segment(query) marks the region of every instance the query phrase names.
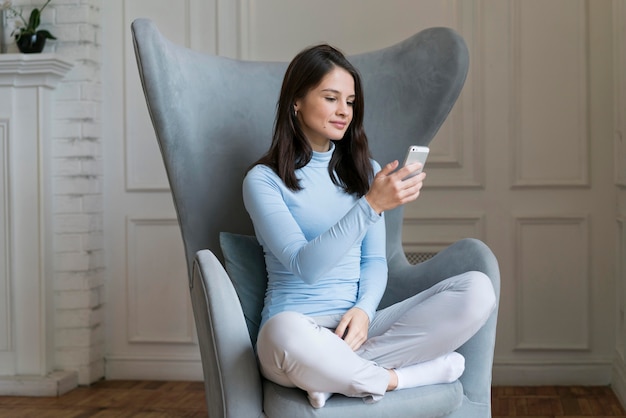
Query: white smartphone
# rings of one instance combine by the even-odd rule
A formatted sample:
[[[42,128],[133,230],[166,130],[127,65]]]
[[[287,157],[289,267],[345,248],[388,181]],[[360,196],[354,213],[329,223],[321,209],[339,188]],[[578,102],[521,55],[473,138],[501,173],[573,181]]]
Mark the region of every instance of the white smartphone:
[[[409,147],[406,155],[405,160],[403,165],[405,166],[412,163],[419,162],[423,165],[418,171],[403,179],[405,180],[418,174],[421,173],[426,162],[429,152],[429,147],[413,145]]]

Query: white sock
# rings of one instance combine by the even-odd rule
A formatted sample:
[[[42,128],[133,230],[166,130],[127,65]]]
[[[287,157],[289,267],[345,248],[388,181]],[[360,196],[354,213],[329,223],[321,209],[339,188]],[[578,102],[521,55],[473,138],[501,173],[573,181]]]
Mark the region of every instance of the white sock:
[[[398,379],[398,384],[396,390],[410,388],[427,385],[445,383],[450,383],[458,379],[463,373],[465,366],[465,360],[463,356],[455,351],[438,358],[428,361],[405,367],[394,369]]]
[[[317,409],[324,407],[326,401],[334,394],[330,392],[315,392],[311,391],[313,392],[307,392],[308,398],[309,401],[312,406]]]

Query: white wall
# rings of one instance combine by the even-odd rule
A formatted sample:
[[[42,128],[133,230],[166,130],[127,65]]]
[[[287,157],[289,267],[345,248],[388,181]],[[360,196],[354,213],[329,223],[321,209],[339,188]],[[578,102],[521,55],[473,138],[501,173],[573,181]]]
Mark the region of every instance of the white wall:
[[[54,134],[56,351],[57,369],[78,370],[80,383],[87,384],[105,375],[105,360],[116,365],[106,376],[146,378],[148,371],[161,370],[160,378],[196,378],[199,361],[193,333],[146,323],[153,342],[132,341],[128,333],[128,303],[124,288],[135,279],[126,266],[137,264],[142,249],[126,252],[127,231],[151,242],[153,227],[157,237],[171,237],[172,245],[157,250],[169,254],[178,251],[173,211],[159,182],[163,176],[149,158],[141,164],[158,175],[128,180],[127,151],[139,146],[151,157],[158,156],[148,124],[128,129],[129,117],[120,109],[142,106],[136,75],[127,26],[133,13],[154,18],[169,36],[200,51],[250,59],[288,59],[304,45],[323,40],[337,44],[351,54],[397,42],[420,28],[440,24],[456,27],[469,43],[473,67],[459,103],[434,144],[429,180],[420,204],[407,207],[406,250],[429,252],[463,236],[477,236],[492,246],[501,263],[503,286],[494,372],[494,383],[511,384],[569,383],[602,384],[611,382],[611,365],[616,357],[615,378],[624,380],[624,273],[626,208],[623,136],[623,80],[613,74],[623,73],[623,44],[613,40],[624,34],[624,8],[622,0],[570,1],[499,0],[396,2],[363,2],[356,14],[347,6],[331,20],[322,13],[336,2],[320,2],[189,0],[173,11],[170,1],[110,0],[53,0],[43,17],[44,25],[60,38],[46,47],[76,64],[58,87]],[[554,102],[553,113],[543,114],[532,103],[543,92],[523,83],[542,82],[544,73],[555,74],[566,63],[570,71],[555,80],[558,95],[548,94],[553,84],[545,84],[545,100]],[[159,299],[130,313],[144,319],[165,302]],[[174,317],[188,330],[188,306],[184,301]],[[548,263],[553,256],[555,272],[526,264],[538,259]],[[612,93],[619,84],[622,94],[614,115]],[[142,202],[153,207],[149,213],[135,205]],[[613,67],[613,54],[622,60],[622,67]],[[622,134],[615,139],[615,154],[612,143],[612,129]],[[614,266],[619,266],[620,276],[616,286]],[[284,25],[271,25],[279,15]],[[612,220],[617,199],[617,224]],[[617,18],[611,18],[611,6],[617,10]],[[129,190],[137,196],[124,201]],[[149,123],[142,113],[138,123]],[[613,153],[617,162],[613,179]],[[102,114],[111,125],[102,125]],[[156,178],[157,184],[141,183]],[[23,0],[16,4],[40,3]]]
[[[616,345],[613,375],[613,386],[622,403],[626,405],[626,3],[619,0],[612,0],[614,21],[613,53],[614,63],[613,70],[614,111],[613,115],[614,141],[614,177],[615,191],[617,198],[617,208],[615,228],[617,246],[615,250],[616,260],[615,264],[616,272],[616,298],[617,302],[616,317]]]

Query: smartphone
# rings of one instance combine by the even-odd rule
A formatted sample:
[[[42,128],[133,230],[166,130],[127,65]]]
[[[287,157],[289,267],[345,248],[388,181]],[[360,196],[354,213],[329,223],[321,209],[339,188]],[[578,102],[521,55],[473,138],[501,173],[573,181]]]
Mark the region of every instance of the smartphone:
[[[403,165],[405,166],[412,163],[419,162],[422,164],[422,168],[421,168],[416,172],[410,175],[402,180],[405,180],[418,174],[421,173],[426,162],[429,152],[429,147],[413,145],[409,147],[406,155],[405,160]]]

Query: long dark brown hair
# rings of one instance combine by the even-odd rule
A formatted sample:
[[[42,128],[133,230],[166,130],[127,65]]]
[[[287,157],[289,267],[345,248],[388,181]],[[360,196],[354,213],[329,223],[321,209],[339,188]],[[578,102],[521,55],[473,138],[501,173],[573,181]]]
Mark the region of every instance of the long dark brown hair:
[[[298,179],[295,174],[295,170],[304,167],[312,158],[312,149],[302,130],[294,110],[296,100],[303,98],[309,91],[317,86],[327,74],[337,67],[346,70],[354,78],[355,95],[352,120],[343,138],[334,142],[335,148],[328,169],[333,183],[341,187],[348,193],[361,197],[367,193],[373,174],[371,159],[367,138],[363,127],[364,103],[362,87],[359,73],[340,51],[326,43],[306,48],[296,55],[287,68],[283,81],[277,107],[272,143],[267,153],[253,165],[262,164],[271,167],[283,181],[288,188],[294,191],[302,190]]]

